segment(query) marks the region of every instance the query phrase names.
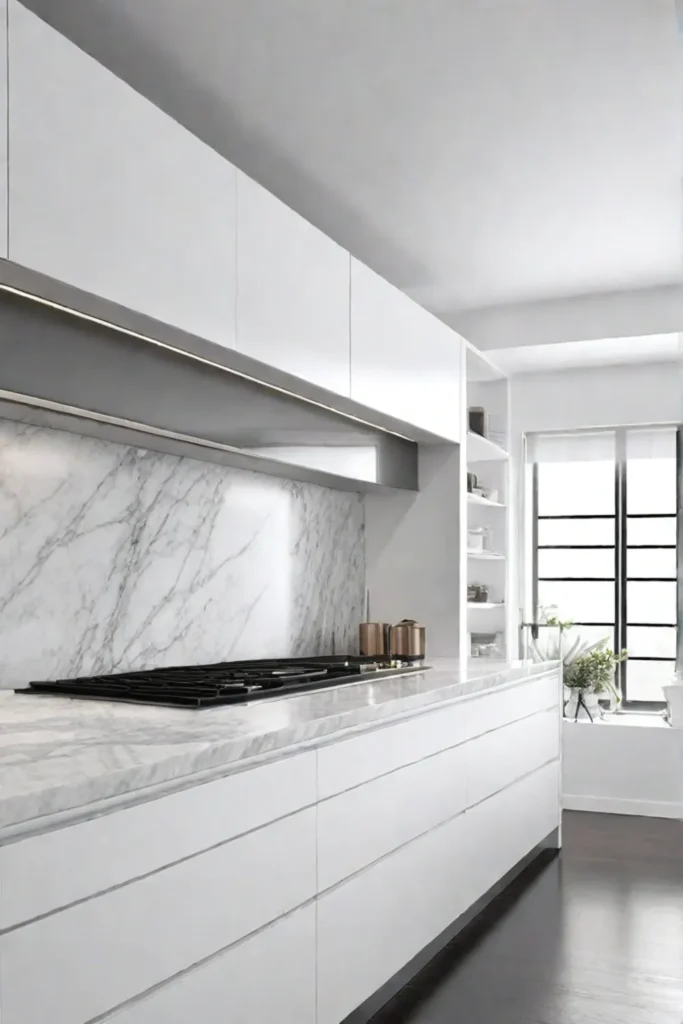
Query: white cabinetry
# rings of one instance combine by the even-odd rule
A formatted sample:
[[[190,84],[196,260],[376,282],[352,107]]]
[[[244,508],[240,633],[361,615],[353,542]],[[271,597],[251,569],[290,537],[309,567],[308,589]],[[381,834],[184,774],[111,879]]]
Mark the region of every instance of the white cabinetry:
[[[0,879],[3,887],[0,903],[0,930],[9,928],[187,858],[315,803],[316,795],[315,754],[310,751],[199,785],[113,813],[0,847]],[[45,870],[46,865],[60,864],[60,871]]]
[[[106,1018],[112,1024],[171,1024],[175,1022],[208,1024],[316,1024],[315,990],[315,906],[308,905],[185,974],[141,1000]]]
[[[338,1024],[416,956],[559,825],[560,678],[557,671],[473,696],[306,751],[92,820],[1,847],[0,992],[3,1024],[86,1024],[94,1019],[119,1024],[167,1024],[195,1020],[210,1024]]]
[[[337,1024],[380,987],[463,912],[468,905],[468,871],[466,861],[465,815],[461,815],[390,855],[322,896],[318,904],[318,1024]]]
[[[316,888],[316,811],[311,807],[206,852],[7,933],[0,937],[0,990],[2,997],[2,1024],[83,1024],[183,971],[313,898]]]
[[[234,345],[234,314],[236,170],[229,163],[18,2],[9,0],[9,146],[11,154],[9,181],[9,258],[22,265],[227,346]]]
[[[238,172],[237,325],[237,347],[245,354],[340,394],[349,396],[350,388],[349,295],[350,258],[348,253],[254,181]]]
[[[466,812],[468,881],[470,886],[470,904],[481,897],[538,844],[560,825],[559,790],[559,762],[555,761],[538,769],[516,783],[502,790]]]
[[[449,749],[352,789],[320,804],[318,810],[318,873],[319,889],[324,890],[459,813],[466,807],[466,766],[468,755],[467,744]]]
[[[457,334],[363,264],[351,258],[351,398],[452,441],[461,439],[461,411],[462,363],[464,356],[463,341]]]

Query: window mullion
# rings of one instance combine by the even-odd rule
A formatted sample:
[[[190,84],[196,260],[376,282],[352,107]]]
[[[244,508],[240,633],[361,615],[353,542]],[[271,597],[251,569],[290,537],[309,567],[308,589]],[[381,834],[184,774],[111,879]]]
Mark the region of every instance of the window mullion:
[[[683,671],[683,428],[679,425],[676,430],[676,563],[677,575],[676,598],[676,625],[677,629],[676,658],[675,668],[677,673]]]
[[[627,479],[626,452],[626,435],[624,430],[618,430],[616,436],[615,469],[615,553],[616,561],[615,584],[615,648],[617,652],[626,647],[628,614],[627,607]],[[617,676],[619,688],[623,700],[627,701],[627,670],[626,663],[622,663],[617,666]]]

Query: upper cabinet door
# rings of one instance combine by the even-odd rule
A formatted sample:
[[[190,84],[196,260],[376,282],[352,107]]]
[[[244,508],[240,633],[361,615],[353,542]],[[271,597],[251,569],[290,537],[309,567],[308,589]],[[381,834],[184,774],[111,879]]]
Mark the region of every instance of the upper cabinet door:
[[[12,160],[9,171],[9,256],[13,261],[226,346],[234,346],[234,314],[236,170],[229,163],[15,0],[9,0],[9,145]]]
[[[254,181],[238,171],[237,318],[237,348],[245,354],[342,395],[350,394],[349,288],[350,258],[348,253]]]
[[[463,342],[459,335],[357,260],[351,259],[351,348],[352,355],[351,398],[452,441],[460,441],[462,404],[461,395]]]

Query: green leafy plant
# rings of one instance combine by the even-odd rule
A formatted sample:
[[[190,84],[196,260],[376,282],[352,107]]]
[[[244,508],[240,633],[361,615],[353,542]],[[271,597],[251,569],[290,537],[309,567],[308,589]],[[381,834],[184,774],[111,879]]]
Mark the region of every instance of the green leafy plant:
[[[609,638],[605,637],[595,642],[590,642],[582,639],[580,633],[576,632],[572,620],[561,620],[557,614],[557,608],[553,606],[539,606],[536,620],[541,629],[540,637],[531,640],[530,646],[531,656],[534,661],[562,661],[565,674],[572,664],[579,658],[606,645]],[[550,632],[554,627],[558,632]]]
[[[564,685],[569,689],[597,694],[608,692],[618,700],[619,695],[614,684],[615,666],[626,659],[628,651],[624,650],[617,654],[607,646],[607,638],[592,646],[591,650],[576,657],[570,665],[564,669]]]

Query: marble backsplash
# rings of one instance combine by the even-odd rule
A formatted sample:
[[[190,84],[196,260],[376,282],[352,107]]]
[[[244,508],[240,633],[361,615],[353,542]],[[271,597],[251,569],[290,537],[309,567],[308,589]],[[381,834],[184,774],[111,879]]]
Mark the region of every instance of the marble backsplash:
[[[362,496],[82,437],[64,432],[0,420],[0,687],[12,687],[25,681],[175,664],[195,664],[230,659],[327,653],[355,649],[365,586],[364,505]]]

